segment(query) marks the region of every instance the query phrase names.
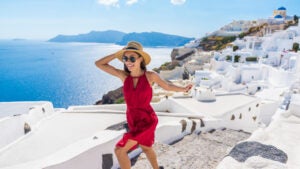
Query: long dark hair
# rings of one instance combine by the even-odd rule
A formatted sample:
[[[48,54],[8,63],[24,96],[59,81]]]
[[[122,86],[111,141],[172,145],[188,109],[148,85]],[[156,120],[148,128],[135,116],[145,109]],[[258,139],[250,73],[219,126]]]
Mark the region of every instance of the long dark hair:
[[[146,68],[146,66],[145,61],[143,60],[140,65],[140,68],[144,71],[148,70]],[[130,72],[126,65],[125,64],[124,62],[124,71],[130,74]],[[139,57],[143,57],[139,54],[140,53],[134,52],[137,53]]]

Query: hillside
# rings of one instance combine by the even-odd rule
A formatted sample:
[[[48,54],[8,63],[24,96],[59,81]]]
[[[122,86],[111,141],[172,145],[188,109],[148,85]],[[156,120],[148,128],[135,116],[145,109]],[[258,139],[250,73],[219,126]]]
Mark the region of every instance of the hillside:
[[[123,32],[111,30],[107,30],[109,31],[93,31],[89,33],[85,34],[73,35],[59,35],[47,41],[54,42],[86,42],[107,43],[113,43],[121,45],[126,45],[128,41],[138,41],[144,45],[142,46],[150,46],[154,47],[163,46],[173,47],[178,46],[182,46],[190,41],[194,39],[195,38],[189,38],[175,35],[165,34],[157,32],[153,32],[133,33],[129,33],[127,34]]]
[[[297,25],[298,21],[292,22],[294,21],[289,21],[289,22],[279,25],[270,25],[266,23],[264,23],[258,26],[254,26],[249,28],[249,30],[242,32],[237,36],[208,36],[201,39],[199,46],[200,47],[205,51],[217,50],[221,50],[225,48],[229,43],[233,42],[236,38],[240,38],[241,39],[245,37],[246,36],[263,36],[264,33],[263,32],[265,28],[269,28],[273,31],[272,32],[279,30],[284,30],[291,26],[293,26]]]
[[[59,35],[47,41],[54,42],[87,42],[106,43],[114,43],[122,40],[123,37],[126,33],[118,31],[110,30],[106,31],[92,31],[86,34],[72,35]]]
[[[195,38],[189,38],[175,35],[165,34],[157,32],[145,32],[141,33],[130,33],[125,35],[122,39],[123,40],[119,42],[116,44],[122,45],[126,45],[128,41],[134,40],[137,41],[141,42],[144,46],[182,46],[190,41],[194,39]]]

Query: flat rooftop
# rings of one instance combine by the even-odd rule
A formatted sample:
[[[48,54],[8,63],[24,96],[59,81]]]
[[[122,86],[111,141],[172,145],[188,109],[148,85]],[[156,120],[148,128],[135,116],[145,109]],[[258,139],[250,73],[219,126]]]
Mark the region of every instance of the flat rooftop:
[[[193,98],[175,98],[174,101],[180,105],[184,106],[185,107],[192,112],[206,117],[213,117],[217,118],[220,117],[226,113],[237,108],[244,106],[253,102],[257,100],[258,98],[241,94],[237,94],[233,95],[228,95],[216,96],[216,101],[206,102],[199,101]]]

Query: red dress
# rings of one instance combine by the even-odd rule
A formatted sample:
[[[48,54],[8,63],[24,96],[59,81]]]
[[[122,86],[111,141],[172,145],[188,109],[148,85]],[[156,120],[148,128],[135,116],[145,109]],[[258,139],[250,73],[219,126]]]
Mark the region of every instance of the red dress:
[[[124,147],[126,144],[128,139],[134,140],[138,142],[137,145],[133,146],[131,150],[136,148],[138,144],[150,147],[153,145],[155,136],[155,131],[158,121],[158,119],[153,109],[150,104],[152,97],[152,88],[149,83],[145,74],[145,72],[142,76],[138,77],[127,76],[124,82],[123,90],[124,96],[127,106],[126,116],[128,124],[129,130],[128,132],[124,134],[122,139],[115,145],[119,147]],[[138,78],[137,83],[135,88],[134,85],[133,78]]]

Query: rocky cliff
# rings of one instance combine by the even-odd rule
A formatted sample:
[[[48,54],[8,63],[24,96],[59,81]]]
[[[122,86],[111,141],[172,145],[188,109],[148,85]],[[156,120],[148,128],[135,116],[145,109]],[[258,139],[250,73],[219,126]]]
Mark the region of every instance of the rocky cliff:
[[[118,89],[110,91],[106,94],[103,95],[102,99],[96,102],[95,105],[106,104],[113,104],[122,103],[124,102],[123,93],[123,87],[119,87]]]

